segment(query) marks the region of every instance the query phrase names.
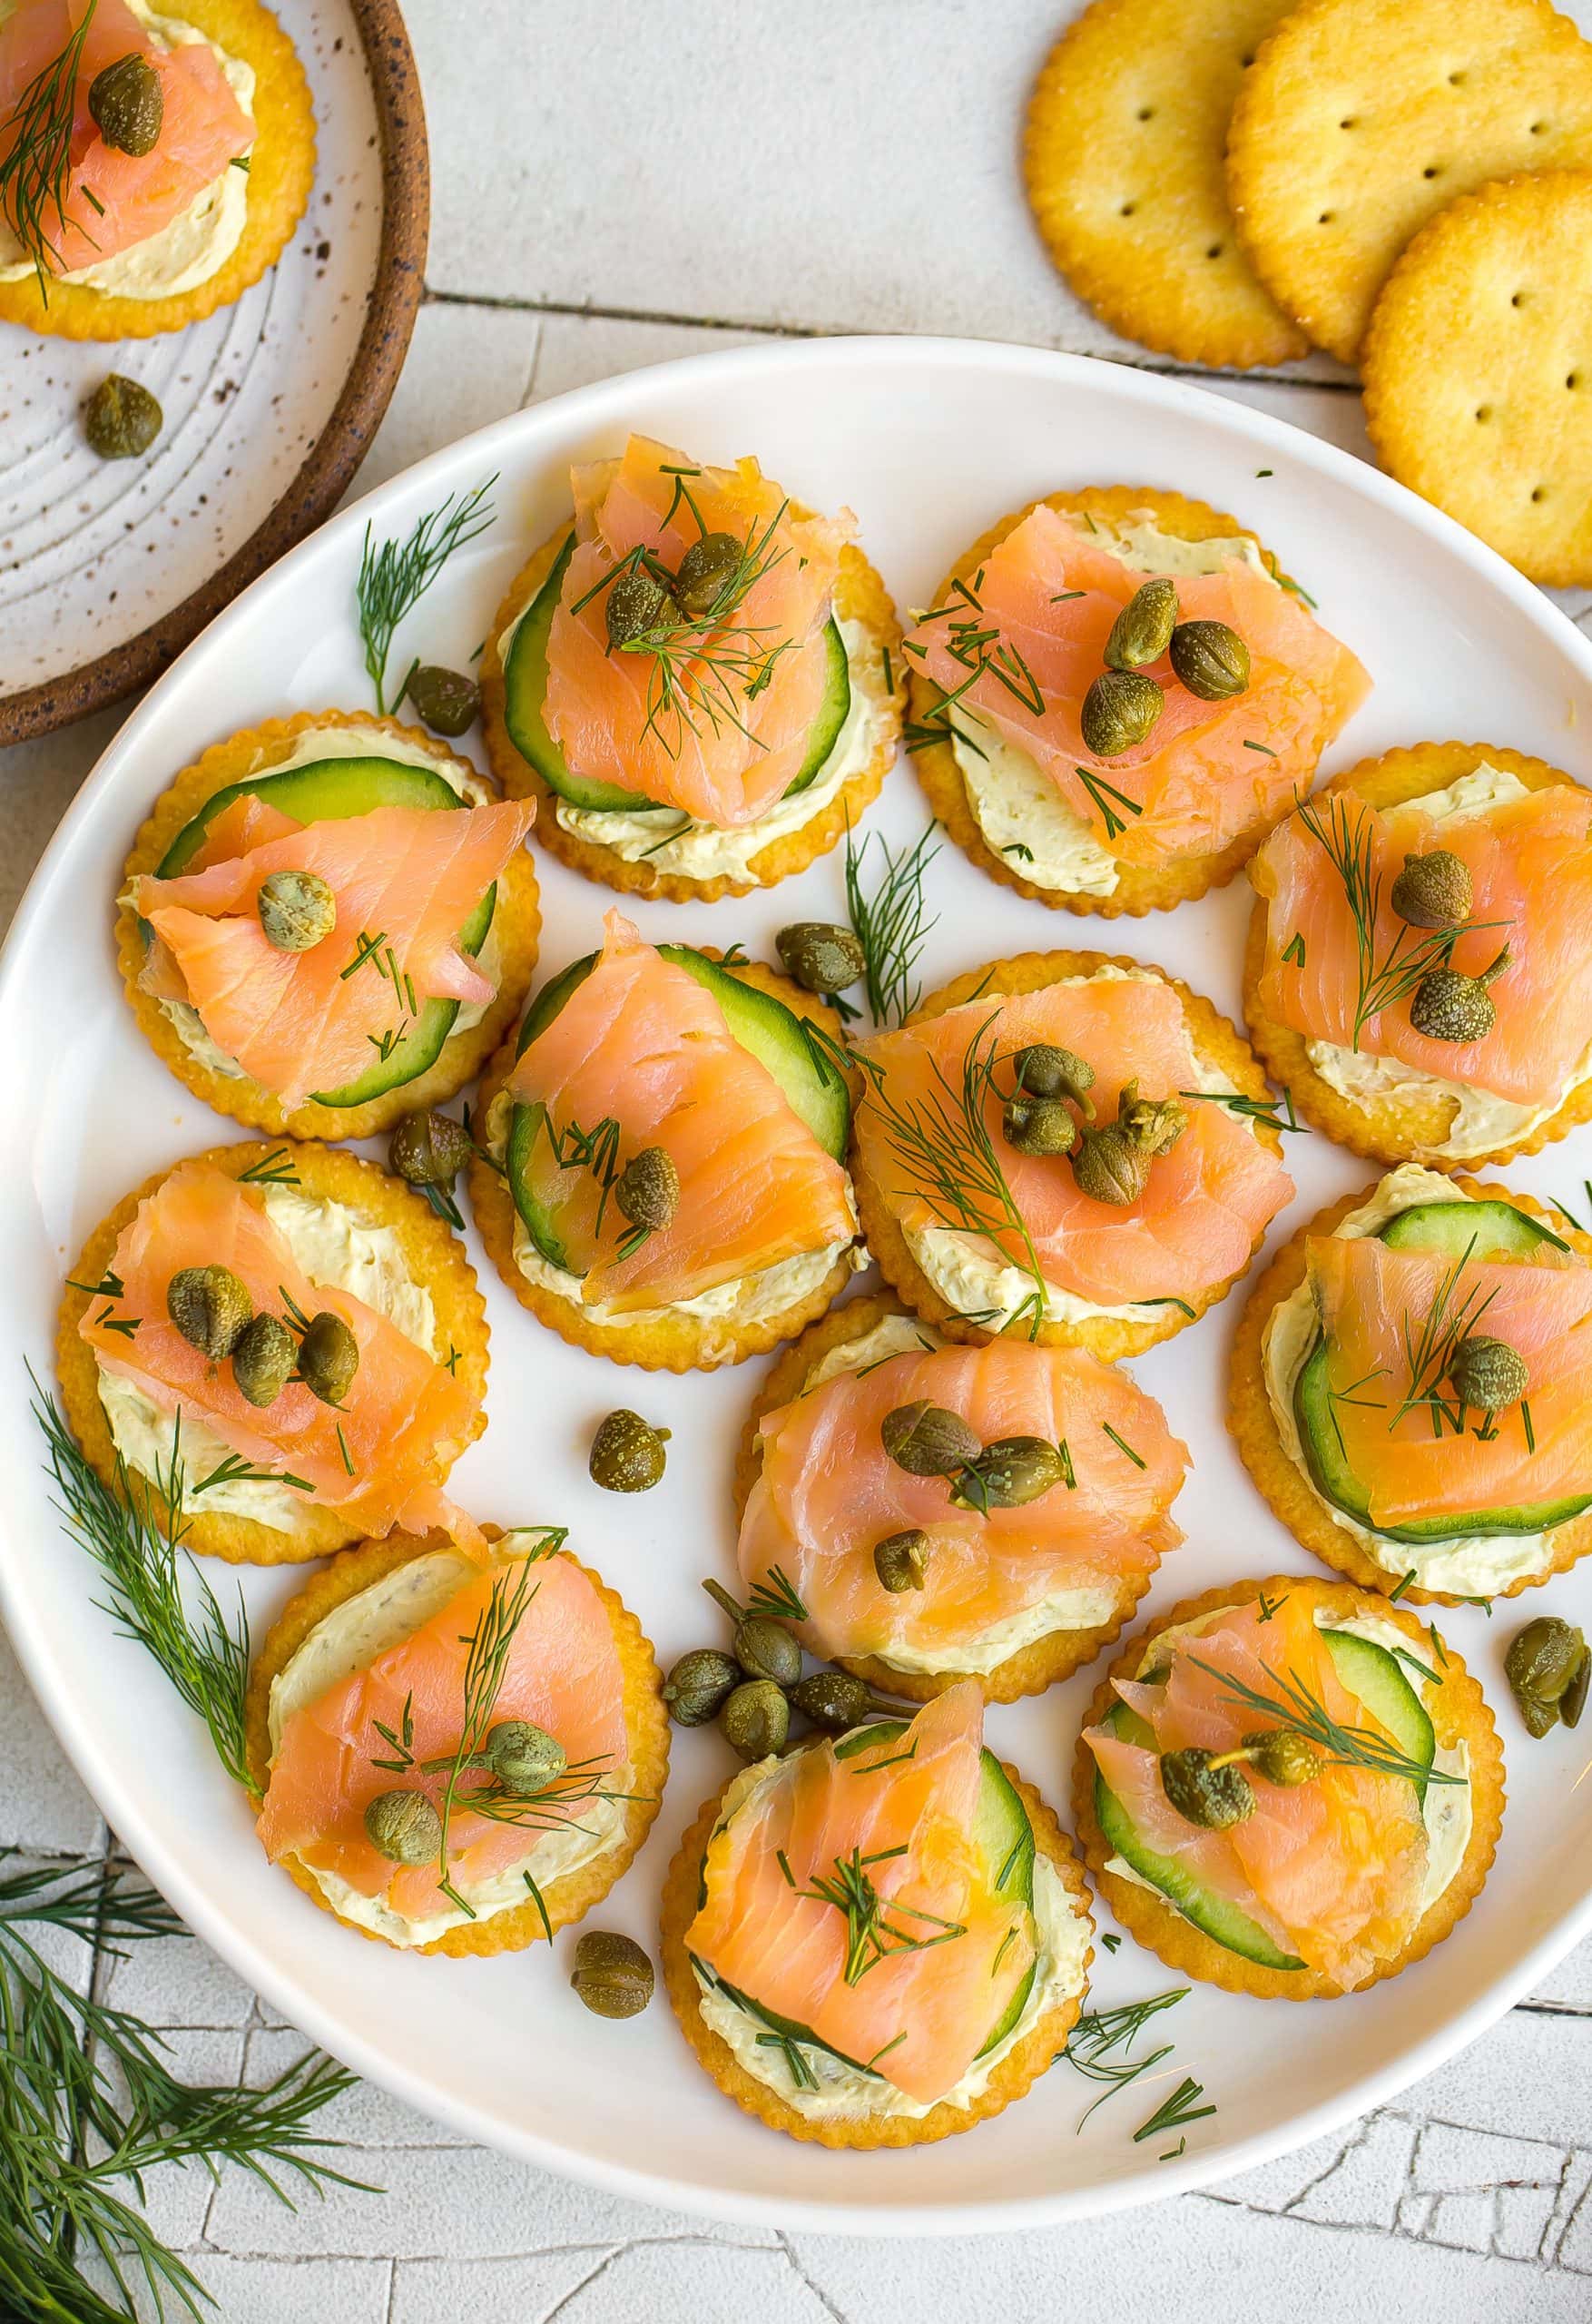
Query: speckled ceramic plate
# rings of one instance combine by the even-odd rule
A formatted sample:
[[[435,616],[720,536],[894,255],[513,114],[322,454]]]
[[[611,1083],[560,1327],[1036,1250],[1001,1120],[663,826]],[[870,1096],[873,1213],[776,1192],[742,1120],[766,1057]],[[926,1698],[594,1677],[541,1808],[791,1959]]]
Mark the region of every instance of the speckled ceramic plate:
[[[63,725],[113,702],[156,675],[221,608],[329,512],[357,470],[399,376],[422,287],[428,219],[428,158],[418,80],[397,0],[270,0],[307,70],[316,113],[317,173],[307,212],[276,265],[233,305],[181,332],[115,343],[79,343],[0,323],[0,746]],[[143,459],[103,463],[84,441],[79,415],[84,398],[113,369],[142,381],[160,400],[166,425]]]
[[[1427,734],[1484,736],[1579,768],[1592,731],[1592,650],[1556,609],[1454,524],[1339,450],[1231,402],[1134,369],[1030,350],[903,339],[767,346],[620,378],[516,415],[381,488],[259,581],[168,674],[107,751],[40,867],[0,971],[8,1073],[0,1122],[0,1266],[15,1352],[0,1396],[0,1603],[36,1691],[113,1827],[200,1934],[320,2043],[460,2132],[629,2193],[752,2222],[867,2232],[1007,2228],[1150,2201],[1251,2166],[1387,2097],[1478,2033],[1592,1925],[1592,1792],[1583,1734],[1528,1742],[1501,1679],[1504,1644],[1528,1604],[1440,1617],[1493,1699],[1509,1761],[1510,1806],[1491,1883],[1451,1939],[1395,1982],[1339,2003],[1261,2004],[1199,1988],[1156,2024],[1174,2054],[1078,2127],[1097,2088],[1061,2063],[996,2122],[930,2148],[845,2157],[786,2141],[748,2120],[700,2074],[662,2000],[629,2024],[594,2020],[566,1988],[572,1937],[486,1964],[403,1958],[339,1928],[266,1863],[243,1806],[158,1671],[93,1606],[94,1576],[52,1518],[20,1374],[23,1353],[47,1373],[59,1275],[89,1224],[142,1174],[232,1133],[174,1083],[140,1041],[116,985],[110,905],[130,837],[173,770],[226,731],[310,705],[369,702],[350,612],[363,525],[402,535],[426,508],[496,472],[498,522],[448,570],[396,647],[459,663],[481,639],[507,579],[566,506],[568,462],[614,451],[633,426],[714,461],[749,451],[811,506],[853,507],[863,541],[902,606],[923,603],[961,545],[997,515],[1047,489],[1109,478],[1174,485],[1253,522],[1372,671],[1378,688],[1333,751],[1332,766]],[[732,1570],[732,1453],[762,1363],[708,1377],[652,1378],[567,1347],[520,1310],[481,1259],[493,1335],[488,1429],[449,1487],[484,1520],[556,1520],[627,1598],[666,1659],[716,1634],[700,1578]],[[1133,1367],[1194,1454],[1176,1514],[1189,1539],[1164,1561],[1148,1607],[1157,1610],[1226,1579],[1312,1569],[1249,1485],[1223,1428],[1223,1372],[1242,1294]],[[994,886],[948,846],[933,867],[929,984],[990,957],[1065,941],[1054,913]],[[1164,964],[1236,1014],[1247,891],[1243,882],[1171,914],[1113,924],[1111,946]],[[662,1876],[681,1830],[727,1772],[722,1740],[700,1729],[675,1735],[673,1772],[654,1836],[598,1918],[651,1940]],[[842,909],[841,867],[832,856],[778,891],[704,909],[639,905],[644,932],[768,950],[781,924]],[[1071,1753],[1094,1669],[1037,1700],[991,1710],[990,1740],[1065,1811]],[[597,1492],[584,1463],[597,1417],[632,1402],[673,1432],[663,1483],[634,1501]],[[608,896],[543,856],[545,973],[592,948]],[[1371,1174],[1309,1134],[1287,1141],[1299,1196],[1273,1239]],[[1592,1130],[1508,1172],[1515,1185],[1581,1206]],[[1160,1993],[1176,1981],[1129,1940],[1096,1964],[1099,2006]],[[1133,2132],[1185,2073],[1218,2109],[1176,2139],[1134,2143]],[[867,821],[899,842],[922,829],[923,801],[904,762]],[[1592,1572],[1583,1569],[1528,1600],[1592,1621]],[[300,1585],[280,1571],[243,1579],[257,1623]]]

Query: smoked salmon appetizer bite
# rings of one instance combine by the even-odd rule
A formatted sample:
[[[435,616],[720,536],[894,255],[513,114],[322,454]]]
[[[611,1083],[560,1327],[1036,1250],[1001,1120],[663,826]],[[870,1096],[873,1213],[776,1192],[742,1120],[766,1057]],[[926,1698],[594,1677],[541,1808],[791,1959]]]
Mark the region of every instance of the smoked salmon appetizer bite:
[[[851,540],[849,511],[830,519],[801,506],[748,458],[715,468],[646,438],[632,435],[621,453],[570,470],[574,514],[536,551],[510,587],[483,655],[482,681],[488,755],[506,791],[539,803],[538,842],[575,869],[620,891],[702,901],[776,883],[833,847],[876,794],[896,752],[905,694],[894,610],[881,580]]]
[[[179,1079],[219,1111],[268,1132],[336,1138],[366,1137],[451,1096],[477,1073],[522,1007],[536,960],[539,918],[537,882],[526,842],[536,810],[529,800],[501,800],[485,777],[431,735],[385,718],[313,712],[231,737],[178,776],[141,830],[124,872],[116,925],[119,959],[127,995],[145,1037]]]
[[[967,973],[922,1001],[899,1028],[853,1043],[863,1082],[855,1125],[853,1171],[867,1243],[887,1280],[919,1317],[952,1339],[1017,1334],[1047,1345],[1079,1344],[1107,1360],[1141,1351],[1194,1320],[1246,1270],[1272,1220],[1292,1196],[1273,1101],[1246,1043],[1210,1004],[1162,970],[1092,952],[1026,954]]]
[[[213,1149],[154,1175],[116,1206],[90,1236],[69,1276],[58,1322],[57,1364],[67,1424],[102,1481],[164,1521],[180,1519],[189,1549],[241,1562],[293,1562],[316,1558],[366,1536],[450,1523],[467,1541],[476,1531],[441,1490],[450,1467],[482,1430],[488,1342],[484,1305],[461,1245],[426,1203],[373,1165],[326,1147],[250,1144]]]
[[[275,261],[304,212],[314,168],[315,130],[308,84],[290,40],[260,0],[180,0],[155,12],[140,0],[14,0],[0,20],[0,319],[69,338],[100,340],[143,337],[180,329],[233,301]]]
[[[1504,1800],[1502,1756],[1491,1714],[1459,1655],[1402,1607],[1347,1585],[1281,1578],[1225,1585],[1174,1608],[1124,1648],[1091,1702],[1077,1750],[1074,1799],[1079,1843],[1104,1900],[1127,1931],[1176,1971],[1256,1997],[1305,2000],[1340,1996],[1399,1974],[1448,1935],[1479,1896],[1496,1852]]]
[[[484,1146],[470,1165],[471,1200],[489,1254],[520,1302],[567,1339],[619,1361],[678,1371],[711,1368],[771,1347],[824,1313],[860,1263],[856,1209],[844,1164],[852,1104],[835,1013],[776,971],[680,945],[650,946],[618,911],[609,912],[602,948],[544,983],[519,1030],[493,1063],[480,1090]]]
[[[771,1595],[782,1580],[804,1611],[796,1628],[804,1644],[885,1694],[925,1700],[969,1677],[988,1700],[1034,1694],[1086,1663],[1117,1635],[1180,1532],[1168,1516],[1189,1460],[1155,1402],[1086,1350],[1003,1339],[976,1346],[949,1343],[885,1295],[856,1299],[812,1326],[777,1360],[752,1413],[736,1472],[740,1571],[748,1590]]]
[[[912,684],[907,742],[936,817],[977,864],[1007,884],[1049,906],[1111,917],[1171,907],[1228,881],[1313,780],[1320,759],[1371,690],[1357,657],[1314,618],[1310,601],[1249,529],[1201,502],[1145,487],[1112,487],[1055,494],[1003,520],[971,545],[903,642]]]
[[[1092,1931],[1086,1886],[1060,1827],[1037,1793],[982,1745],[983,1706],[977,1686],[964,1681],[936,1699],[907,1724],[881,1720],[751,1765],[706,1804],[683,1840],[665,1884],[661,1939],[669,1997],[694,2053],[721,2091],[772,2128],[836,2149],[915,2145],[964,2132],[1021,2095],[1062,2051],[1086,1992]]]
[[[404,1950],[459,1955],[519,1950],[578,1919],[606,1895],[638,1851],[656,1814],[668,1767],[668,1729],[651,1646],[621,1600],[564,1547],[564,1528],[475,1531],[468,1546],[443,1529],[348,1549],[291,1600],[267,1636],[251,1675],[247,1715],[249,1758],[262,1846],[315,1903],[365,1936]]]
[[[1250,868],[1257,896],[1247,948],[1244,1007],[1257,1049],[1310,1123],[1364,1157],[1389,1162],[1497,1163],[1537,1150],[1592,1117],[1592,793],[1558,769],[1496,745],[1423,743],[1354,767],[1275,830]]]
[[[1567,1568],[1592,1547],[1592,1238],[1524,1194],[1410,1164],[1320,1214],[1287,1243],[1255,1288],[1234,1346],[1230,1422],[1244,1462],[1277,1514],[1308,1550],[1356,1581],[1417,1601],[1508,1597]]]

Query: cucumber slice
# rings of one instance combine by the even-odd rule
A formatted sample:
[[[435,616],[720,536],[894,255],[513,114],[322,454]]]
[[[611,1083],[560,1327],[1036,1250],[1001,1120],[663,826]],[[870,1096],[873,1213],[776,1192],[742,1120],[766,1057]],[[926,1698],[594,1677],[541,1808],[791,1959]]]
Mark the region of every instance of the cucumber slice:
[[[1386,1728],[1405,1755],[1430,1771],[1435,1756],[1436,1741],[1433,1725],[1402,1666],[1387,1648],[1350,1632],[1329,1630],[1322,1632],[1341,1683]],[[1423,1807],[1428,1787],[1424,1778],[1414,1787]]]
[[[1386,1541],[1416,1544],[1469,1536],[1534,1533],[1565,1523],[1592,1504],[1592,1491],[1555,1502],[1476,1511],[1394,1527],[1371,1524],[1369,1490],[1350,1466],[1330,1393],[1328,1342],[1319,1337],[1297,1380],[1292,1404],[1310,1477],[1324,1498]],[[1567,1248],[1557,1235],[1510,1204],[1496,1201],[1420,1204],[1387,1221],[1379,1236],[1391,1248],[1424,1252],[1450,1260],[1527,1257],[1543,1246]]]
[[[575,538],[572,530],[513,636],[505,667],[505,721],[513,743],[553,791],[574,806],[590,812],[635,812],[659,803],[614,783],[573,773],[545,723],[548,636]],[[810,733],[807,756],[785,796],[799,793],[813,782],[830,753],[850,710],[850,690],[845,644],[833,619],[827,626],[828,667],[824,697]]]
[[[178,877],[197,852],[212,821],[240,797],[254,796],[304,822],[345,819],[389,806],[457,812],[467,804],[440,773],[375,755],[316,761],[286,772],[248,779],[217,792],[172,843],[156,872],[159,878]],[[331,1110],[359,1107],[418,1078],[434,1065],[454,1027],[460,1005],[456,1000],[431,999],[385,1059],[376,1056],[367,1071],[335,1091],[312,1093],[311,1102]],[[496,885],[488,890],[458,934],[458,949],[472,958],[477,956],[490,929],[496,904]]]

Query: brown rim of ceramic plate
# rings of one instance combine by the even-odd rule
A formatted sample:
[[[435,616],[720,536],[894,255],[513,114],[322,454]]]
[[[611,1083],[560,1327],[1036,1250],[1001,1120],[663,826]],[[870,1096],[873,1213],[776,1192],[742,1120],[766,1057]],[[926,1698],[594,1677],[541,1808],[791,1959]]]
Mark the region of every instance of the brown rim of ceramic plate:
[[[398,381],[422,297],[429,219],[429,157],[419,80],[398,0],[348,0],[369,71],[381,147],[383,215],[375,280],[366,322],[334,410],[292,479],[262,524],[211,578],[149,627],[77,670],[0,698],[0,746],[62,728],[113,704],[153,680],[230,601],[330,514],[362,463]]]

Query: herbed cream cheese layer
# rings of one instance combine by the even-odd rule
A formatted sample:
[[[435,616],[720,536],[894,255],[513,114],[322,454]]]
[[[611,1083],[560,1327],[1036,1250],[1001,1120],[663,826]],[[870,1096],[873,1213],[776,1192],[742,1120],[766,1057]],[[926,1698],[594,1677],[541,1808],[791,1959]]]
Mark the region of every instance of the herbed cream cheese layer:
[[[339,1603],[316,1626],[272,1682],[268,1709],[273,1763],[288,1718],[319,1699],[329,1689],[399,1644],[441,1612],[480,1571],[462,1551],[451,1549],[424,1552]],[[624,1806],[617,1798],[583,1801],[576,1825],[529,1836],[524,1857],[485,1879],[454,1882],[472,1913],[452,1907],[419,1919],[401,1914],[381,1898],[366,1896],[329,1868],[302,1866],[337,1915],[403,1948],[423,1945],[471,1919],[483,1920],[527,1902],[525,1870],[532,1865],[540,1888],[613,1851],[623,1826]],[[495,1559],[505,1563],[541,1537],[508,1532],[494,1547]],[[629,1768],[614,1769],[612,1787],[616,1793],[628,1788]]]
[[[971,734],[976,749],[954,732],[950,745],[971,811],[988,846],[1034,885],[1070,893],[1108,898],[1120,885],[1119,860],[1099,842],[1090,823],[1069,805],[1055,783],[1028,753],[1007,738],[963,702],[956,723]],[[1146,511],[1115,523],[1095,518],[1096,530],[1106,536],[1110,551],[1130,568],[1149,574],[1190,577],[1216,573],[1235,563],[1245,563],[1276,586],[1252,540],[1236,536],[1186,542],[1162,531]]]
[[[1570,1093],[1592,1078],[1592,1042],[1587,1045],[1567,1080],[1546,1104],[1528,1105],[1406,1065],[1392,1057],[1373,1056],[1337,1044],[1313,1039],[1305,1044],[1311,1066],[1341,1097],[1366,1108],[1404,1099],[1452,1101],[1455,1110],[1447,1135],[1440,1143],[1415,1147],[1416,1159],[1466,1160],[1518,1142],[1558,1112]],[[1528,787],[1512,773],[1496,769],[1484,761],[1470,773],[1400,805],[1420,811],[1435,826],[1529,796]]]
[[[436,773],[471,805],[485,803],[496,795],[485,780],[450,760],[435,757],[418,743],[373,732],[338,725],[309,729],[296,737],[290,753],[260,772],[273,777],[326,759],[381,758]],[[251,1077],[211,1039],[198,1010],[188,1002],[163,997],[157,1002],[196,1064],[224,1078],[244,1079]],[[478,1024],[486,1014],[486,1003],[461,1002],[443,1048]],[[496,916],[477,960],[483,973],[496,983],[499,960]],[[328,1108],[328,1128],[335,1129],[337,1108]]]
[[[1462,1596],[1490,1597],[1540,1569],[1548,1555],[1547,1533],[1459,1536],[1425,1543],[1392,1541],[1364,1525],[1322,1495],[1312,1477],[1301,1439],[1294,1406],[1296,1384],[1319,1335],[1319,1321],[1307,1278],[1273,1310],[1263,1336],[1263,1364],[1267,1394],[1282,1447],[1320,1507],[1382,1571],[1399,1576],[1413,1570],[1417,1587]],[[1473,1199],[1452,1179],[1420,1164],[1406,1164],[1384,1177],[1368,1200],[1350,1212],[1332,1232],[1341,1238],[1374,1235],[1392,1217],[1420,1204]]]
[[[369,1225],[344,1203],[315,1200],[286,1185],[264,1184],[257,1188],[269,1219],[287,1242],[298,1265],[315,1285],[346,1291],[388,1318],[406,1338],[436,1356],[436,1317],[430,1292],[408,1275],[399,1238],[389,1226]],[[189,1513],[235,1516],[290,1533],[296,1528],[306,1504],[306,1496],[285,1484],[259,1481],[221,1482],[200,1493],[195,1486],[228,1457],[229,1447],[199,1420],[184,1413],[180,1432],[184,1475],[183,1508]],[[114,1443],[131,1468],[153,1482],[169,1472],[177,1436],[173,1416],[162,1410],[133,1382],[100,1368],[98,1391]]]
[[[1420,1901],[1422,1917],[1440,1900],[1459,1871],[1474,1827],[1469,1746],[1462,1741],[1452,1747],[1438,1747],[1432,1763],[1435,1773],[1463,1778],[1458,1783],[1429,1783],[1421,1812],[1428,1842],[1428,1862]],[[1393,1622],[1371,1615],[1339,1619],[1320,1609],[1312,1616],[1318,1629],[1340,1630],[1405,1656],[1411,1652],[1407,1637]],[[1161,1632],[1148,1641],[1137,1674],[1141,1678],[1154,1664],[1167,1639],[1196,1635],[1219,1622],[1227,1610],[1218,1609],[1192,1621]],[[1160,1896],[1165,1895],[1118,1856],[1108,1858],[1106,1868],[1120,1878]],[[1422,1685],[1403,1662],[1400,1668],[1414,1686]]]
[[[182,295],[213,278],[231,255],[241,238],[247,216],[249,173],[229,163],[211,184],[201,191],[187,210],[162,230],[111,258],[63,275],[60,281],[114,296],[147,300]],[[241,109],[252,116],[256,76],[251,64],[231,56],[184,19],[153,13],[142,0],[126,0],[141,25],[167,50],[195,43],[209,45]],[[20,281],[33,274],[34,266],[9,225],[0,220],[0,281]],[[0,24],[15,12],[18,0],[0,0]]]
[[[1037,1853],[1034,1865],[1034,1913],[1037,1949],[1034,1982],[1018,2018],[1005,2038],[932,2103],[915,2100],[877,2073],[869,2073],[818,2048],[801,2044],[801,2055],[818,2086],[815,2091],[792,2086],[781,2049],[761,2046],[758,2038],[767,2026],[696,1974],[703,2016],[733,2053],[742,2068],[809,2120],[923,2118],[936,2103],[967,2106],[982,2094],[995,2073],[1041,2017],[1080,1994],[1085,1988],[1091,1929],[1084,1909],[1045,1856]],[[783,1762],[771,1758],[742,1772],[726,1794],[723,1822],[742,1812],[777,1775]]]
[[[938,1293],[958,1315],[989,1318],[988,1328],[995,1331],[1011,1321],[1034,1294],[1034,1279],[989,1245],[960,1229],[931,1225],[902,1229],[912,1258]],[[1046,1280],[1044,1321],[1076,1323],[1094,1318],[1143,1323],[1155,1310],[1143,1303],[1103,1306]],[[1087,975],[1056,980],[1061,985],[1081,985],[1113,980],[1165,981],[1150,970],[1107,965]],[[1236,1094],[1234,1083],[1202,1058],[1195,1047],[1194,1078],[1202,1092]]]
[[[890,1669],[911,1674],[983,1676],[1027,1647],[1058,1631],[1093,1629],[1114,1619],[1120,1610],[1120,1592],[1110,1587],[1054,1591],[1017,1613],[954,1646],[944,1642],[927,1651],[899,1641],[877,1658]],[[946,1344],[928,1327],[909,1316],[886,1315],[866,1334],[830,1349],[805,1378],[803,1393],[844,1373],[860,1371],[899,1354],[929,1352]]]

